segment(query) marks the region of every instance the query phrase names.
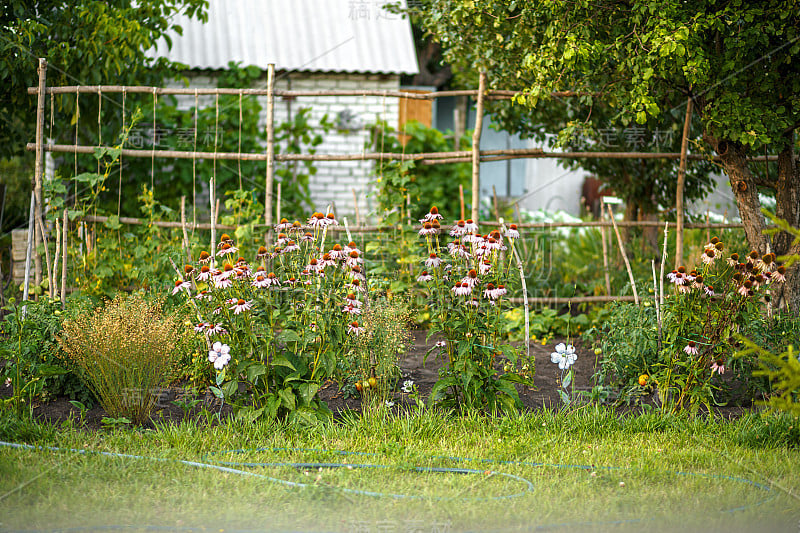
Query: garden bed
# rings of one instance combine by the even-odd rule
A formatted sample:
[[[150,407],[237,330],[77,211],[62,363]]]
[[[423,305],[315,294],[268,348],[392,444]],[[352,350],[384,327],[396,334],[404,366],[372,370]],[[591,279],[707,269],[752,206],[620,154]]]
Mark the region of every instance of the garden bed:
[[[555,410],[563,406],[558,393],[560,373],[557,366],[551,363],[550,358],[554,345],[567,339],[554,339],[545,344],[534,342],[530,344],[531,355],[535,357],[536,369],[533,387],[518,386],[519,396],[526,412],[544,409]],[[400,359],[401,375],[400,385],[404,380],[412,380],[416,386],[421,400],[426,400],[438,376],[443,363],[432,354],[425,360],[425,354],[437,339],[426,340],[426,331],[413,331],[413,341],[404,357]],[[203,406],[210,412],[220,413],[222,419],[232,414],[230,407],[222,404],[208,391],[194,398],[185,397],[185,389],[178,384],[162,391],[152,417],[153,423],[179,422],[185,418],[184,410],[173,401],[201,400],[188,413],[188,418],[198,423],[207,421],[199,416]],[[600,359],[590,348],[575,340],[576,351],[578,358],[572,367],[574,375],[573,399],[579,403],[586,402],[579,394],[590,392],[595,384],[593,377],[599,367]],[[327,381],[319,392],[320,398],[327,403],[336,418],[344,417],[349,413],[359,414],[362,409],[362,399],[340,390],[335,382]],[[70,403],[68,398],[61,397],[35,406],[34,415],[38,420],[60,425],[71,417],[77,420],[81,411]],[[736,405],[716,406],[715,415],[725,418],[736,418],[748,410],[749,402],[744,401]],[[394,391],[392,410],[398,414],[414,408],[415,402],[411,395]],[[85,421],[88,428],[99,429],[106,414],[101,407],[96,406],[86,412]],[[641,405],[621,405],[616,408],[620,414],[641,410]],[[655,395],[648,391],[641,398],[642,404],[655,405]],[[0,387],[0,396],[10,396],[12,387]]]

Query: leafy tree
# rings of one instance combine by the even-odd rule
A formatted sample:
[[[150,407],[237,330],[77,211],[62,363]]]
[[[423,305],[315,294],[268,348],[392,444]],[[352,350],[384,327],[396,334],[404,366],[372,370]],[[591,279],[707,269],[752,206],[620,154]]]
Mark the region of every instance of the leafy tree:
[[[759,201],[759,188],[774,190],[777,216],[793,227],[800,227],[800,172],[795,155],[795,131],[800,121],[800,12],[793,0],[764,0],[759,2],[702,0],[689,3],[664,0],[589,0],[548,2],[485,0],[436,0],[423,5],[427,29],[442,43],[447,60],[490,70],[495,86],[522,90],[515,103],[533,110],[554,91],[573,90],[583,94],[578,101],[587,106],[603,101],[614,123],[644,125],[662,118],[691,97],[701,124],[702,143],[696,148],[715,151],[730,181],[750,246],[764,253],[768,246],[779,255],[798,253],[800,244],[783,231],[770,240],[764,232],[765,224]],[[800,305],[800,277],[796,266],[789,269],[785,297],[795,311]],[[768,177],[755,171],[748,155],[778,154],[778,166]]]

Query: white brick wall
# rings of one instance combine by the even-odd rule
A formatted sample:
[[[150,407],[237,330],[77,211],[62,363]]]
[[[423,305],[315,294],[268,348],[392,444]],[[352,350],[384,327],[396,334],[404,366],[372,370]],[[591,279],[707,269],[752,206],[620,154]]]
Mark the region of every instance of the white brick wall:
[[[363,153],[368,135],[366,128],[380,119],[386,121],[393,129],[398,127],[399,104],[397,98],[377,96],[320,96],[298,98],[290,103],[293,114],[303,107],[312,107],[312,124],[317,124],[327,113],[329,122],[336,123],[340,112],[348,110],[362,128],[352,131],[330,131],[324,138],[324,142],[316,148],[318,154],[338,154]],[[342,161],[338,162],[316,162],[317,174],[311,177],[310,185],[315,208],[322,211],[333,201],[339,216],[348,216],[348,220],[354,223],[353,191],[355,191],[361,216],[365,218],[372,206],[366,195],[372,185],[374,161]],[[389,76],[358,74],[295,74],[278,79],[276,89],[309,90],[384,90],[390,91],[399,89],[399,76]],[[275,120],[278,124],[288,118],[287,102],[280,98],[275,101]]]
[[[324,138],[324,142],[316,148],[316,154],[342,154],[363,153],[368,136],[367,127],[382,119],[394,129],[398,129],[399,103],[397,98],[378,96],[317,96],[313,97],[301,97],[288,101],[278,97],[274,103],[274,121],[276,126],[288,119],[290,111],[293,117],[301,108],[312,107],[311,120],[312,126],[317,126],[326,114],[329,122],[337,124],[339,113],[348,110],[361,128],[351,131],[338,131],[334,128]],[[338,217],[347,216],[351,223],[355,223],[353,195],[355,191],[362,220],[373,207],[371,200],[366,197],[374,179],[372,172],[375,162],[366,161],[314,162],[318,173],[310,178],[311,195],[315,210],[323,211],[334,202]],[[378,90],[395,91],[399,89],[399,75],[328,73],[293,73],[288,75],[279,74],[276,80],[276,89],[287,90]],[[217,84],[211,75],[194,75],[191,80],[190,87],[213,87]],[[194,96],[179,97],[179,108],[188,109],[194,106]],[[200,96],[199,100],[200,106],[214,106],[214,96]],[[263,110],[260,119],[261,126],[265,127],[266,117]],[[258,97],[262,108],[266,108],[266,97]]]

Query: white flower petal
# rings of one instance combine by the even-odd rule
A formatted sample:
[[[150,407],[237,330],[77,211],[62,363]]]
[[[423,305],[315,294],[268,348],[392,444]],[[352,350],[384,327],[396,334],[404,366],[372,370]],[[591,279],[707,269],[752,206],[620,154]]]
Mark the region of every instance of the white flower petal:
[[[566,349],[566,345],[564,343],[560,343],[556,345],[555,350],[560,354],[561,354],[565,353]]]

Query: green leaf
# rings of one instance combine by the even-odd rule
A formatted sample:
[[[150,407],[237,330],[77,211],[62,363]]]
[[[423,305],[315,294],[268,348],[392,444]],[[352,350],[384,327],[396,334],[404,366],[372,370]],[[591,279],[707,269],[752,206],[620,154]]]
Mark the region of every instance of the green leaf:
[[[312,382],[308,383],[304,383],[299,386],[298,389],[305,405],[310,404],[320,387],[319,383]]]
[[[115,215],[110,215],[104,224],[104,226],[112,230],[119,230],[122,226],[119,220],[119,216]]]
[[[256,379],[260,376],[266,374],[268,370],[264,364],[260,363],[253,363],[246,368],[246,374],[248,382],[255,383]]]
[[[226,398],[230,398],[234,396],[238,391],[238,382],[233,380],[226,383],[222,386],[222,390]]]
[[[279,354],[272,358],[271,363],[274,366],[281,366],[289,368],[292,370],[296,370],[296,367],[283,355]]]
[[[280,342],[286,343],[295,342],[301,342],[302,338],[293,330],[288,329],[282,331],[278,336],[276,340]]]
[[[66,374],[70,371],[59,366],[51,365],[41,365],[36,368],[36,372],[39,376],[46,377]]]
[[[296,401],[295,396],[291,388],[288,387],[278,391],[278,395],[280,396],[282,404],[290,410],[294,410],[296,406]]]

